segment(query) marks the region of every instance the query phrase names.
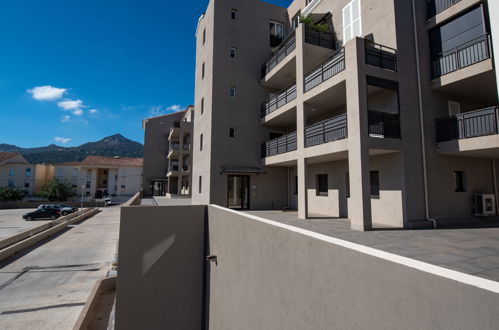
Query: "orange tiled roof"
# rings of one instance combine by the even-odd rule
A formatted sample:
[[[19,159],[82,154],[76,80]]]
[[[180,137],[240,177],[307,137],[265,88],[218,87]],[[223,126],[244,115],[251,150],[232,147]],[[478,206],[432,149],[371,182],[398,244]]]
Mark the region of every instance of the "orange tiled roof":
[[[118,157],[96,156],[87,156],[81,163],[81,165],[88,166],[94,165],[97,166],[126,166],[139,167],[143,166],[143,158],[126,158]]]
[[[0,152],[0,162],[2,162],[14,157],[20,155],[19,153],[9,152]]]

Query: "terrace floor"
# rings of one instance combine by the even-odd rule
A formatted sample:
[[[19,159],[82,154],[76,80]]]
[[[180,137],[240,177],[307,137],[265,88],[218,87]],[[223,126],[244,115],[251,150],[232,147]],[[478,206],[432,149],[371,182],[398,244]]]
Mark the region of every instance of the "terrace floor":
[[[289,225],[359,244],[457,271],[492,280],[499,281],[499,225],[495,223],[484,225],[439,229],[409,230],[386,228],[376,228],[372,231],[365,232],[351,231],[349,220],[323,217],[310,218],[306,220],[298,219],[296,212],[269,211],[247,211],[246,213]]]

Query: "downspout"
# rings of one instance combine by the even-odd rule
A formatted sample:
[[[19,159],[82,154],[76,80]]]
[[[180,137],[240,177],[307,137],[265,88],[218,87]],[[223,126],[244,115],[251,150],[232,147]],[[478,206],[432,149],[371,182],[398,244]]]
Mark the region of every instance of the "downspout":
[[[291,209],[290,205],[291,203],[290,198],[291,200],[290,193],[290,168],[288,165],[287,170],[287,210],[289,210]]]
[[[496,163],[495,158],[492,158],[492,162],[493,180],[494,197],[495,201],[496,215],[498,215],[499,213],[499,202],[497,196],[498,189],[497,188],[497,180]]]
[[[424,117],[422,99],[422,92],[421,75],[419,55],[418,37],[417,30],[417,22],[415,10],[416,10],[415,4],[415,0],[412,0],[412,5],[413,27],[414,35],[416,66],[417,73],[418,95],[420,127],[422,154],[423,175],[424,187],[425,209],[425,217],[427,221],[431,221],[433,224],[433,228],[436,229],[437,225],[436,219],[430,218],[428,185],[427,170],[426,153],[425,140],[424,121]]]

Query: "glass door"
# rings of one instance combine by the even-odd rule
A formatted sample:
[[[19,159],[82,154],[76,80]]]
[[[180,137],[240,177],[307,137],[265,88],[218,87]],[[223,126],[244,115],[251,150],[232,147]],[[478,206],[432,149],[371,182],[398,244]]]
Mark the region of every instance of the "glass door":
[[[228,176],[228,207],[232,209],[249,209],[250,176],[233,176]]]

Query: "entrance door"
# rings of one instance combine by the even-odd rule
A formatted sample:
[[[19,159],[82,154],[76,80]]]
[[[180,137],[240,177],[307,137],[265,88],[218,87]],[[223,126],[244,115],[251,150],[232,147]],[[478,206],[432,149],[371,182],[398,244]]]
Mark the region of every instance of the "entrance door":
[[[228,207],[232,209],[249,209],[250,189],[250,176],[233,176],[228,176]]]

